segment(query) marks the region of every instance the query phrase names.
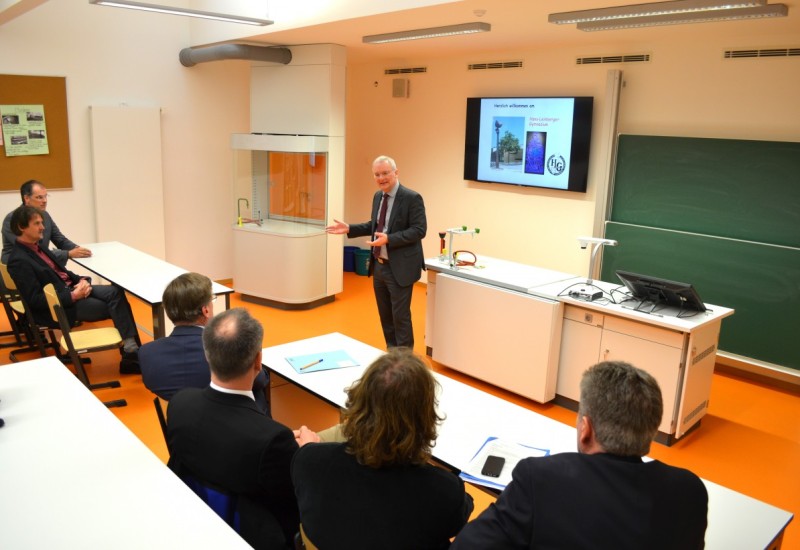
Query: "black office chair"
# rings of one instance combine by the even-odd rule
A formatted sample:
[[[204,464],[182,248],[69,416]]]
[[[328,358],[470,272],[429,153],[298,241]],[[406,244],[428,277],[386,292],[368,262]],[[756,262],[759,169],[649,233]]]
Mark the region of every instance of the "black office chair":
[[[238,505],[238,496],[211,484],[200,480],[189,474],[182,474],[180,477],[189,488],[199,497],[231,527],[238,533],[240,532],[240,519],[237,507]]]

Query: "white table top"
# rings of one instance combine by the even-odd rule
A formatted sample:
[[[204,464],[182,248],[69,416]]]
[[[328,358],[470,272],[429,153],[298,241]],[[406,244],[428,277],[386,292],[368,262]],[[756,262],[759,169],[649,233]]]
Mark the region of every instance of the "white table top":
[[[187,270],[116,241],[82,245],[92,251],[92,256],[88,258],[75,258],[71,260],[111,282],[116,284],[140,299],[152,305],[161,303],[163,292],[169,282],[179,275],[187,272]],[[212,291],[214,295],[232,293],[233,290],[218,283],[212,282]]]
[[[576,437],[574,428],[437,373],[433,373],[440,385],[439,408],[445,415],[433,453],[436,460],[458,470],[464,469],[480,446],[491,436],[550,450],[551,454],[576,450]],[[262,362],[271,370],[335,406],[343,407],[346,399],[345,389],[358,379],[369,364],[384,352],[339,333],[332,333],[317,337],[267,348],[262,351]],[[708,528],[706,535],[706,548],[728,550],[732,548],[764,548],[782,531],[792,518],[790,513],[703,479],[709,494]],[[345,349],[360,365],[353,367],[299,374],[288,364],[287,357]]]
[[[245,542],[188,488],[143,444],[56,358],[48,358],[0,366],[0,415],[5,421],[0,436],[0,548],[14,549],[67,548],[95,549],[192,548],[250,548]]]
[[[605,299],[590,302],[569,296],[569,291],[584,288],[592,290],[591,285],[586,284],[586,278],[509,261],[481,256],[476,267],[460,267],[454,270],[445,262],[441,262],[438,258],[426,260],[426,267],[431,270],[483,283],[597,311],[647,323],[653,325],[683,332],[691,332],[711,322],[715,322],[734,313],[733,309],[706,303],[707,311],[680,318],[676,317],[678,310],[673,307],[664,308],[654,314],[650,314],[617,304],[608,299],[614,289],[625,288],[620,285],[597,280],[593,281],[593,286],[603,290]],[[616,301],[621,301],[623,296],[622,292],[614,292],[613,296]]]
[[[451,268],[448,260],[441,261],[438,257],[426,260],[426,267],[431,270],[497,286],[521,292],[528,292],[529,289],[547,284],[574,278],[575,275],[547,269],[488,257],[480,256],[475,266],[466,266]],[[554,298],[554,296],[541,296],[548,298]]]

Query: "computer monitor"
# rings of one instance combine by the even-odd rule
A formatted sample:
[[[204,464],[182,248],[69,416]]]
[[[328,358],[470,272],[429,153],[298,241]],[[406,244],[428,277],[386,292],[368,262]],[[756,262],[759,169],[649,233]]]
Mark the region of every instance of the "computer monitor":
[[[617,270],[616,274],[624,285],[628,288],[633,298],[656,305],[674,306],[682,310],[689,310],[703,312],[706,308],[693,285],[650,276]]]

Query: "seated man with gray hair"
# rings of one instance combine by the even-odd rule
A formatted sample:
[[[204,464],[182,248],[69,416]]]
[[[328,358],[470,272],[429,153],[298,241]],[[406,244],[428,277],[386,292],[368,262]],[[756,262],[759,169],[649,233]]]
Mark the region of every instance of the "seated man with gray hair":
[[[203,348],[202,337],[204,328],[213,315],[213,303],[212,282],[207,276],[191,272],[180,275],[168,284],[164,291],[162,298],[166,315],[175,326],[170,336],[146,344],[139,349],[139,357],[144,385],[152,392],[168,402],[177,391],[187,387],[204,388],[208,386],[211,379],[209,367]],[[263,368],[254,382],[253,391],[257,404],[262,411],[269,414],[269,376]]]
[[[293,548],[294,537],[299,527],[298,509],[290,476],[290,464],[299,446],[318,439],[314,433],[302,427],[296,435],[288,428],[263,414],[256,405],[252,390],[254,380],[261,371],[263,328],[244,308],[235,308],[214,316],[203,331],[203,342],[211,372],[211,383],[206,389],[188,388],[175,393],[168,406],[167,441],[170,456],[168,465],[180,478],[193,478],[208,486],[236,496],[240,522],[237,530],[247,543],[257,549]]]
[[[623,362],[601,362],[583,374],[577,425],[578,452],[524,459],[513,469],[513,479],[496,501],[460,532],[451,548],[457,550],[564,548],[577,549],[669,549],[682,550],[703,548],[707,521],[708,495],[703,482],[692,472],[656,461],[643,461],[661,421],[663,408],[661,391],[655,379],[648,373]]]

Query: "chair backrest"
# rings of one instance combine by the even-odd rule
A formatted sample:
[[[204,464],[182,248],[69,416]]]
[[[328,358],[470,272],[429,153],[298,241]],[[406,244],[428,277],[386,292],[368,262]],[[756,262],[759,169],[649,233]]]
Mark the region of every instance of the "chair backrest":
[[[43,289],[53,321],[58,325],[61,330],[64,337],[67,337],[70,329],[70,325],[59,299],[54,287],[52,283],[48,283]]]
[[[166,417],[167,405],[168,401],[163,399],[158,396],[154,396],[154,405],[156,412],[162,431],[166,443],[167,440],[167,421]]]
[[[306,533],[301,522],[299,533],[300,534],[303,547],[306,550],[318,550],[316,546],[311,542]]]
[[[0,263],[0,274],[2,274],[2,280],[6,288],[10,291],[16,291],[17,289],[16,284],[8,271],[7,265],[4,263]]]
[[[238,496],[218,488],[213,487],[189,474],[182,474],[180,477],[189,488],[196,494],[230,526],[238,533],[240,530],[240,518],[238,512]]]

